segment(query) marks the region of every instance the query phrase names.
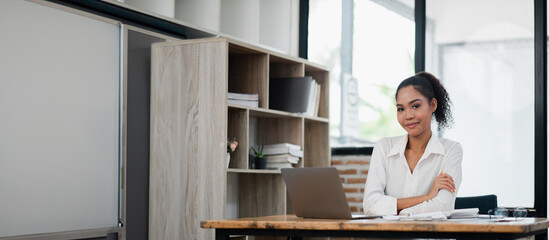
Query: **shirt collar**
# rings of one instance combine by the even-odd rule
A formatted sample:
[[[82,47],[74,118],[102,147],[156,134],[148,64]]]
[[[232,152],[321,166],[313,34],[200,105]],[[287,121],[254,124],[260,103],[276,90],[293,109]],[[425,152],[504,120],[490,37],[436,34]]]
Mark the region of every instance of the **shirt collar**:
[[[424,152],[424,156],[428,156],[431,154],[436,154],[445,155],[445,151],[443,146],[439,138],[434,135],[434,133],[432,133],[431,137],[428,143]],[[404,157],[404,151],[406,147],[408,140],[408,134],[401,136],[393,146],[389,152],[388,156],[392,156],[395,155],[400,154]]]

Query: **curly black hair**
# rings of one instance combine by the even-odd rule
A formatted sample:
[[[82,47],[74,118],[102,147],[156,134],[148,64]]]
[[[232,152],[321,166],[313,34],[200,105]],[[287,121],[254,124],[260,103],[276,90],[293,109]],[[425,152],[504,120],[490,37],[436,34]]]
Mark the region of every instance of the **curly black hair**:
[[[427,72],[420,72],[404,80],[400,83],[398,87],[395,96],[395,100],[397,97],[400,89],[408,86],[412,86],[430,101],[434,98],[436,99],[438,104],[437,108],[433,114],[438,124],[438,129],[440,132],[441,128],[449,128],[453,123],[453,119],[451,115],[451,111],[450,106],[451,102],[448,93],[444,87],[438,79],[433,75]]]

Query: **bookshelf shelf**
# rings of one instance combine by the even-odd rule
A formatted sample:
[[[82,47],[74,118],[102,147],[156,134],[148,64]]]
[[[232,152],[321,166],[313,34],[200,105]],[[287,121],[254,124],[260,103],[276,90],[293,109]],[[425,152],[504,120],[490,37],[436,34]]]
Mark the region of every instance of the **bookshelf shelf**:
[[[209,38],[159,43],[153,44],[151,66],[151,120],[150,229],[179,229],[165,224],[180,223],[186,226],[199,226],[200,220],[260,216],[293,213],[279,169],[248,169],[250,146],[256,146],[264,139],[266,144],[289,143],[300,146],[304,154],[296,167],[324,167],[330,165],[329,128],[329,72],[320,66],[299,58],[289,56],[226,38]],[[269,109],[269,82],[271,78],[312,76],[320,87],[318,115],[314,116]],[[227,93],[258,94],[258,107],[248,107],[228,103]],[[198,231],[198,239],[213,239],[213,232],[203,229],[177,231],[179,239],[195,238]],[[229,169],[226,165],[226,139],[235,137],[240,145],[231,155]],[[150,237],[154,238],[155,231],[151,231]],[[186,192],[192,189],[192,195]]]
[[[318,117],[312,117],[308,116],[304,118],[306,119],[304,120],[309,121],[313,121],[320,122],[329,123],[329,119],[328,118]]]
[[[279,174],[282,172],[278,169],[238,169],[228,168],[227,171],[227,173],[245,173],[262,174]]]
[[[303,114],[294,113],[290,113],[282,111],[269,109],[252,109],[254,110],[250,110],[250,115],[253,117],[273,117],[271,118],[283,117],[302,118]]]
[[[307,121],[315,121],[329,123],[329,118],[319,117],[307,116],[303,114],[297,113],[290,113],[282,111],[269,109],[256,108],[252,108],[244,106],[239,105],[229,104],[228,107],[230,109],[234,109],[249,110],[250,112],[250,116],[253,117],[270,117],[274,118],[287,117],[304,118]]]

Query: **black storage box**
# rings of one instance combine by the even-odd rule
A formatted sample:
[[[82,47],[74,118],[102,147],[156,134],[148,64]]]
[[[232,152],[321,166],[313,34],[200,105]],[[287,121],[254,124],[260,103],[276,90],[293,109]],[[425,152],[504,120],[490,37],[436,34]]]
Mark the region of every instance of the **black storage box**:
[[[270,78],[269,85],[269,108],[294,113],[302,113],[307,111],[308,104],[311,85],[312,85],[313,78],[309,76],[304,77],[296,77],[274,78]]]

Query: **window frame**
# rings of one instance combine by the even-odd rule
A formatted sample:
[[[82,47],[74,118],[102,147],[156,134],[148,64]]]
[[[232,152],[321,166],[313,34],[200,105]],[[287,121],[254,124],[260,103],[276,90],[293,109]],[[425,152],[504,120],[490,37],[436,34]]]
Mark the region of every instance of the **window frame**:
[[[534,32],[535,84],[535,93],[534,113],[535,122],[534,129],[535,133],[534,140],[535,145],[534,160],[534,203],[535,215],[538,217],[547,217],[547,153],[547,43],[548,39],[547,32],[547,4],[546,0],[534,0]],[[426,11],[426,0],[415,0],[414,14],[415,20],[415,72],[425,71]],[[300,57],[307,59],[307,49],[308,41],[307,34],[308,30],[309,0],[300,0],[300,6],[306,6],[306,11],[305,9],[300,10],[300,32],[299,49]],[[333,155],[371,155],[374,147],[333,147],[331,151]]]

